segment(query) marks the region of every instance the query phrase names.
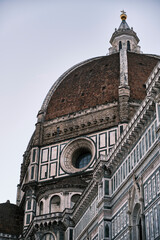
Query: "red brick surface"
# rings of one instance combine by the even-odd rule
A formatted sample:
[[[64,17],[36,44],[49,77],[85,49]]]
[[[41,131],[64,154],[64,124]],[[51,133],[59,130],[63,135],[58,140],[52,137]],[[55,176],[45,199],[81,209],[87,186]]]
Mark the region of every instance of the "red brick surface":
[[[65,78],[61,83],[52,96],[47,109],[45,120],[49,120],[65,115],[92,107],[103,104],[118,101],[118,90],[120,75],[120,70],[119,53],[118,53],[100,58],[86,64],[76,69]],[[131,91],[130,101],[140,101],[144,99],[145,95],[145,89],[143,85],[146,82],[149,75],[158,61],[156,58],[151,57],[141,54],[132,53],[128,52],[128,58],[129,84]]]
[[[114,54],[110,56],[106,56],[80,67],[74,71],[68,76],[62,82],[54,93],[49,103],[45,120],[49,120],[59,116],[65,115],[71,113],[105,103],[117,101],[118,99],[119,72],[119,54]]]
[[[130,101],[136,101],[143,100],[144,99],[146,95],[146,91],[144,85],[153,69],[159,60],[155,58],[141,54],[138,54],[129,52],[128,55],[128,66],[129,78],[130,94]]]

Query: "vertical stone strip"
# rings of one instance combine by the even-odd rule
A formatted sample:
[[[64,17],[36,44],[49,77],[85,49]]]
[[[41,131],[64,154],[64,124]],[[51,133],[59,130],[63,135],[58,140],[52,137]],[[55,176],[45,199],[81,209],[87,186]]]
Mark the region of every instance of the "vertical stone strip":
[[[124,44],[123,43],[123,47],[120,51],[120,86],[123,86],[128,85],[128,66],[127,53],[126,49]]]
[[[128,67],[127,52],[124,45],[120,51],[120,78],[119,95],[119,114],[120,122],[123,123],[128,123],[129,117],[129,102],[130,92],[130,88],[128,84]]]

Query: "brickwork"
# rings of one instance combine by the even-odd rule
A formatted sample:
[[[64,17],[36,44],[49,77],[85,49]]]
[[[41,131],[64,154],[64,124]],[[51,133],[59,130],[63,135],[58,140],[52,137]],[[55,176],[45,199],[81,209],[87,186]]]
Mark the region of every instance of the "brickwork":
[[[78,68],[71,73],[63,80],[59,86],[55,91],[52,96],[48,106],[45,118],[46,121],[53,119],[57,117],[63,116],[99,105],[113,102],[118,100],[118,89],[120,82],[120,72],[119,53],[117,53],[109,56],[105,56],[101,58],[94,61],[88,63]],[[145,55],[128,52],[127,56],[128,58],[128,78],[131,94],[130,101],[138,102],[143,100],[145,96],[145,89],[144,85],[151,72],[158,61],[156,58]]]
[[[143,54],[139,54],[128,52],[128,67],[129,77],[128,81],[129,81],[128,85],[130,86],[130,102],[135,101],[141,101],[145,98],[146,94],[146,90],[144,85],[152,71],[158,61],[158,59]]]
[[[111,56],[105,56],[100,59],[87,64],[77,69],[67,76],[61,83],[54,93],[49,103],[46,115],[45,120],[50,120],[57,117],[82,110],[102,104],[107,103],[113,102],[118,100],[119,73],[119,55],[118,53]]]

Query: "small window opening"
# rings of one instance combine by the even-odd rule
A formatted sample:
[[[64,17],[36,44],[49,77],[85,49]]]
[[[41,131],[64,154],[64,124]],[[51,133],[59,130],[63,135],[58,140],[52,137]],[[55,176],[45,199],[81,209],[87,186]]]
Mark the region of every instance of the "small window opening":
[[[40,207],[39,210],[40,208],[39,213],[41,216],[43,213],[43,202],[41,200],[40,205]]]
[[[31,208],[31,200],[28,200],[27,205],[27,210],[30,210]]]
[[[30,214],[27,214],[26,220],[26,224],[29,224],[30,222]]]
[[[130,41],[127,41],[127,50],[130,51]]]
[[[122,48],[122,43],[123,42],[119,41],[119,50],[123,49]]]
[[[120,136],[123,132],[123,125],[121,125],[120,128]]]

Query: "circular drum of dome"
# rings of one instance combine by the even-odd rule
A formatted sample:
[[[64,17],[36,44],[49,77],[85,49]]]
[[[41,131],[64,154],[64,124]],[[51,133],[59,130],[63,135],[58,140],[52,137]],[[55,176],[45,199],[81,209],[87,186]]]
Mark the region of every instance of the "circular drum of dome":
[[[95,154],[95,147],[93,141],[88,138],[84,137],[80,137],[68,143],[64,148],[61,155],[60,162],[62,168],[65,172],[70,173],[74,173],[78,172],[83,171],[88,168],[88,167],[92,162],[94,160]]]

